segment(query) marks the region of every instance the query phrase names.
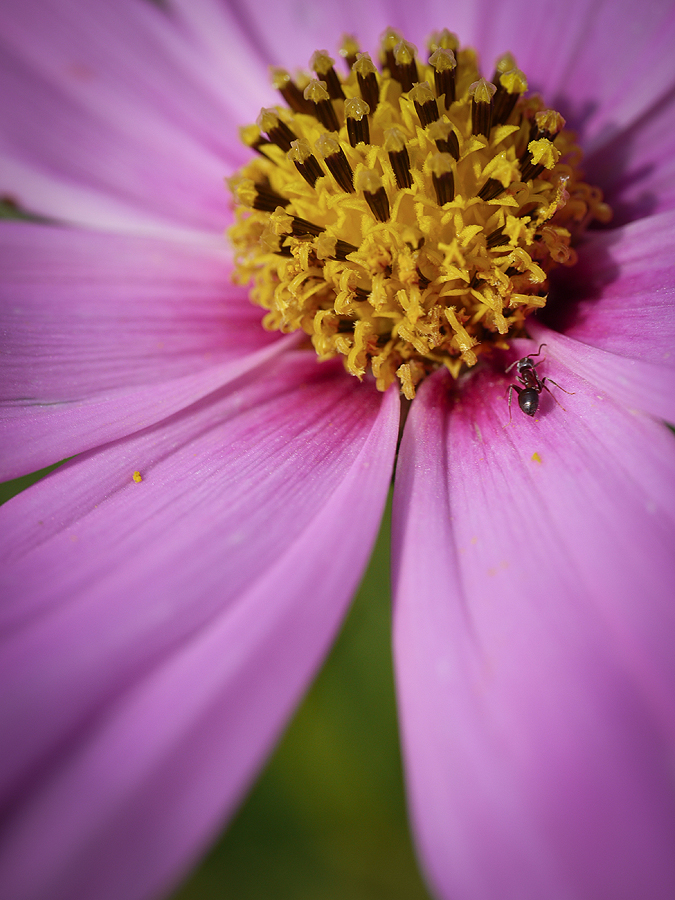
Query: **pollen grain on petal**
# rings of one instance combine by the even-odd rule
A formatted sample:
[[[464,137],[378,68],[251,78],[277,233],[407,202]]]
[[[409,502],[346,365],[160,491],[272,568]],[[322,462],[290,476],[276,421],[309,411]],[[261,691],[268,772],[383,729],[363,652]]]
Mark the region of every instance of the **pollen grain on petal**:
[[[241,129],[242,140],[255,155],[229,183],[235,199],[237,221],[230,231],[236,257],[236,281],[251,285],[251,300],[267,311],[263,323],[267,329],[305,332],[321,360],[341,355],[347,370],[358,377],[373,376],[380,391],[397,381],[406,397],[412,398],[420,381],[441,366],[455,377],[511,338],[526,335],[528,315],[546,304],[549,274],[557,265],[572,265],[577,259],[573,244],[591,220],[606,221],[612,215],[599,190],[586,184],[579,169],[581,154],[560,113],[546,107],[539,95],[527,95],[527,79],[509,52],[498,58],[489,80],[479,72],[476,53],[446,29],[433,34],[422,54],[395,29],[386,29],[375,55],[365,54],[354,36],[342,36],[338,63],[323,49],[310,59],[311,73],[292,77],[283,69],[273,69],[271,79],[287,105],[263,109],[256,124]]]

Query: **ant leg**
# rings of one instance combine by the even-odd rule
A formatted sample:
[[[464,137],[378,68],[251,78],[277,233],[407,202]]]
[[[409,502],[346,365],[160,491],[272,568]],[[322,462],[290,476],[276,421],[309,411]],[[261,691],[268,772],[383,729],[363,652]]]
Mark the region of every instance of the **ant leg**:
[[[576,393],[568,391],[560,386],[559,384],[549,377],[545,378],[547,379],[543,379],[549,381],[557,387],[564,392],[569,395],[572,395]]]
[[[504,373],[508,374],[514,366],[517,366],[519,362],[522,362],[527,359],[532,359],[537,356],[541,353],[541,348],[548,346],[545,344],[539,344],[539,348],[536,353],[531,353],[527,356],[521,356],[520,359],[514,359],[510,366],[508,366],[504,369]],[[532,363],[533,367],[536,368],[539,364],[545,362],[541,358],[538,363]]]
[[[528,356],[520,358],[511,363],[505,370],[505,374],[509,373],[518,363],[522,362],[526,359],[531,359],[536,357],[540,355],[542,347],[547,346],[547,343],[541,343],[537,352],[537,353],[528,355]],[[533,364],[534,368],[546,360],[544,359],[538,362]]]
[[[536,354],[534,354],[529,358],[532,359],[535,357],[539,356],[542,348],[548,344],[544,343],[540,345],[540,346]],[[547,360],[546,356],[545,358],[540,359],[535,363],[532,364],[533,368],[535,368]]]
[[[520,390],[517,385],[512,384],[509,386],[508,395],[509,419],[508,425],[512,425],[512,411],[511,404],[513,391],[515,390],[520,394]]]
[[[555,382],[552,379],[544,377],[541,380],[542,387],[550,394],[558,406],[564,411],[566,410],[551,391],[546,384],[547,380],[554,384],[566,393],[574,393],[572,392],[568,392],[563,389]]]

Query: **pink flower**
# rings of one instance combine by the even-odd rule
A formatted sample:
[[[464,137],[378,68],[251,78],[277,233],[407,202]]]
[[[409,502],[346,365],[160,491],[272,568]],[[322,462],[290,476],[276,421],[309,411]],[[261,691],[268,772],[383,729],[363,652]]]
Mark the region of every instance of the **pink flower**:
[[[598,182],[616,211],[612,227],[590,233],[578,248],[581,262],[556,284],[559,303],[516,349],[522,356],[547,343],[543,372],[572,392],[560,410],[545,393],[536,422],[519,414],[507,429],[506,375],[486,367],[455,386],[440,372],[423,383],[406,424],[398,460],[394,505],[394,644],[411,813],[422,865],[437,896],[457,900],[626,900],[675,897],[675,635],[674,576],[675,454],[666,421],[675,422],[673,271],[675,244],[675,8],[672,2],[470,3],[387,4],[172,1],[166,8],[136,0],[7,0],[1,11],[2,190],[44,221],[3,223],[3,478],[12,478],[70,456],[74,459],[2,508],[1,784],[4,825],[0,894],[12,900],[138,900],[155,896],[180,877],[240,800],[326,652],[368,559],[391,477],[398,431],[399,397],[345,375],[339,362],[319,364],[290,338],[264,333],[243,289],[231,287],[223,229],[230,217],[222,180],[251,155],[236,142],[236,127],[276,100],[267,82],[267,63],[297,66],[350,30],[369,48],[389,23],[421,45],[427,32],[447,24],[489,64],[504,49],[580,131],[590,181]]]

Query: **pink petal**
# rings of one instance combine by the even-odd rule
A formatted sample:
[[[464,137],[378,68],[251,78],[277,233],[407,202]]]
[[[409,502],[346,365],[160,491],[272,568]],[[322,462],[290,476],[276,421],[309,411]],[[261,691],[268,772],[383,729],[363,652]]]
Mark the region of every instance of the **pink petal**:
[[[586,157],[583,166],[589,182],[601,185],[607,201],[613,210],[612,228],[637,218],[675,208],[675,130],[671,127],[675,116],[675,90],[668,97],[657,101],[651,109],[597,150]]]
[[[594,390],[550,357],[540,370],[576,394],[561,395],[565,412],[544,395],[540,416],[532,420],[515,410],[510,428],[504,394],[507,377],[485,371],[472,378],[455,401],[445,375],[436,376],[424,384],[408,421],[399,458],[394,509],[395,659],[413,818],[422,857],[437,896],[457,900],[566,900],[586,898],[667,900],[675,895],[675,799],[671,772],[675,737],[674,572],[675,464],[672,435],[648,417],[627,413],[607,396],[599,403]]]
[[[187,405],[281,349],[260,326],[261,313],[249,303],[246,290],[231,285],[225,242],[222,238],[180,244],[170,240],[134,238],[16,223],[3,223],[0,262],[3,273],[3,303],[0,326],[4,338],[0,367],[3,399],[2,428],[0,436],[3,477],[13,477],[143,428]]]
[[[261,44],[260,35],[250,28],[249,23],[232,2],[224,3],[219,0],[172,0],[172,16],[180,22],[181,29],[192,36],[199,53],[199,57],[205,61],[205,71],[216,77],[229,102],[239,104],[233,120],[240,123],[253,121],[261,106],[270,106],[281,102],[279,95],[273,88],[269,74],[269,66],[273,58]],[[245,72],[246,78],[240,77]]]
[[[247,288],[232,285],[229,247],[223,235],[190,242],[124,236],[6,221],[1,226],[0,264],[3,272],[3,334],[8,332],[2,381],[5,395],[13,399],[28,396],[36,400],[64,400],[179,376],[260,347],[272,339],[260,326],[262,311],[250,304]]]
[[[2,780],[9,788],[8,822],[0,868],[4,897],[23,898],[130,900],[156,895],[185,870],[241,796],[326,651],[364,567],[376,533],[391,473],[398,423],[398,395],[382,395],[344,375],[339,364],[320,365],[301,352],[269,365],[265,376],[251,375],[170,421],[69,464],[3,507],[2,535],[12,563],[5,566],[5,632],[1,665],[4,683],[13,687],[2,710]],[[132,482],[133,469],[142,471],[142,483]]]
[[[354,0],[343,0],[339,3],[331,3],[325,0],[309,3],[298,0],[277,4],[269,0],[254,4],[239,0],[229,0],[227,6],[251,41],[258,49],[260,57],[272,64],[284,66],[292,70],[308,67],[309,59],[315,50],[325,48],[333,56],[344,32],[355,34],[362,43],[363,51],[375,52],[379,33],[390,24],[395,24],[396,12],[390,3],[376,2],[364,4]],[[212,15],[213,4],[200,0],[195,7],[194,16]]]
[[[579,264],[563,272],[551,294],[553,314],[547,316],[560,330],[580,341],[627,358],[652,363],[663,369],[672,369],[675,365],[672,349],[675,339],[675,274],[672,263],[675,252],[675,212],[669,212],[634,222],[621,228],[587,235],[579,249]]]
[[[670,358],[666,369],[656,353],[654,362],[622,356],[596,348],[548,329],[534,322],[527,328],[537,344],[546,343],[546,354],[553,356],[562,364],[586,380],[585,390],[595,395],[597,400],[604,400],[604,394],[608,395],[620,406],[645,412],[675,424],[675,368]]]
[[[111,228],[104,214],[66,204],[56,205],[53,192],[43,197],[39,182],[45,178],[77,193],[91,189],[105,204],[112,202],[127,211],[129,227],[143,215],[156,226],[221,230],[227,215],[228,197],[221,179],[242,156],[236,133],[236,120],[256,100],[245,84],[232,91],[233,75],[217,89],[214,74],[207,72],[196,48],[177,32],[167,15],[154,5],[123,0],[113,6],[100,0],[85,5],[73,0],[4,3],[0,17],[3,48],[0,67],[0,107],[3,123],[2,151],[14,165],[15,182],[7,181],[1,186],[29,209],[58,218]]]

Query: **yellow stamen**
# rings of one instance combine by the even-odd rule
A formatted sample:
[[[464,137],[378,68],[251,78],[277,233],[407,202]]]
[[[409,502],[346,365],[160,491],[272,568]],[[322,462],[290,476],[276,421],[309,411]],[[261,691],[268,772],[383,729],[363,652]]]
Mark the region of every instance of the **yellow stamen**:
[[[292,78],[283,70],[273,70],[274,83],[291,108],[263,109],[256,125],[242,129],[242,139],[257,155],[229,182],[237,203],[236,222],[230,232],[236,255],[236,281],[251,284],[251,300],[266,310],[265,328],[305,332],[320,360],[342,355],[347,370],[361,379],[371,372],[380,391],[397,379],[404,394],[411,399],[422,378],[443,366],[455,377],[511,337],[526,334],[528,315],[546,304],[549,272],[557,265],[572,265],[577,258],[571,242],[592,219],[607,221],[611,213],[598,190],[584,183],[578,167],[581,155],[560,114],[545,108],[538,96],[527,97],[527,80],[509,53],[498,59],[492,82],[481,77],[474,51],[460,48],[455,35],[443,30],[429,40],[429,63],[422,62],[414,46],[391,28],[381,37],[381,72],[351,37],[344,37],[340,55],[349,72],[338,76],[326,51],[317,51],[310,64],[317,76]]]

